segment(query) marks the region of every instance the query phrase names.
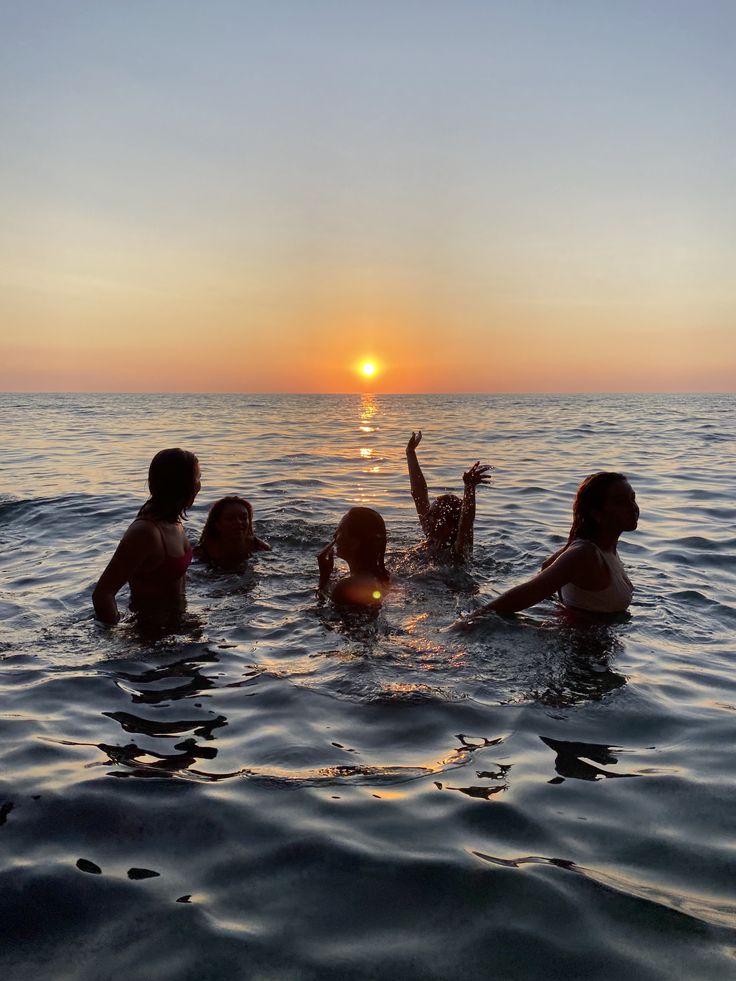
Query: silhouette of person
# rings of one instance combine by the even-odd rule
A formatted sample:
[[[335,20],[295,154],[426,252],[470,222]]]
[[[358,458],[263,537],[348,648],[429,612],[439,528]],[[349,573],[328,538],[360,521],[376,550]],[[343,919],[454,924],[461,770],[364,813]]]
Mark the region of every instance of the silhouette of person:
[[[200,489],[200,468],[196,456],[190,452],[176,448],[162,450],[154,456],[149,468],[148,481],[150,496],[124,534],[115,552],[96,585],[92,597],[96,618],[112,626],[120,620],[115,596],[126,582],[130,584],[130,609],[136,612],[153,613],[164,609],[183,610],[185,574],[192,559],[192,550],[185,533],[182,521]]]
[[[195,557],[223,569],[236,568],[258,551],[271,551],[271,546],[257,537],[253,527],[253,507],[247,500],[237,495],[229,495],[218,500],[210,507],[207,518],[198,543],[194,550]]]
[[[463,562],[471,557],[473,548],[473,529],[476,507],[475,492],[477,486],[490,481],[489,466],[476,462],[463,474],[464,492],[462,500],[454,494],[442,494],[430,504],[427,485],[416,454],[416,449],[422,439],[422,431],[412,432],[406,448],[406,454],[412,495],[426,541],[419,547],[419,551],[441,560]]]
[[[617,544],[622,532],[636,530],[640,513],[635,494],[628,480],[623,474],[614,472],[598,472],[586,478],[579,487],[573,504],[573,519],[567,543],[543,563],[542,571],[531,579],[507,591],[467,618],[458,622],[457,626],[474,622],[488,613],[508,614],[528,608],[558,592],[563,603],[568,608],[599,613],[625,612],[632,600],[633,588],[617,552]]]
[[[386,529],[384,521],[379,513],[367,507],[352,507],[339,523],[334,539],[318,553],[317,559],[320,575],[318,589],[320,593],[331,598],[335,603],[368,608],[379,608],[389,588],[390,578],[384,564],[386,544]],[[348,563],[350,573],[331,585],[335,554]]]

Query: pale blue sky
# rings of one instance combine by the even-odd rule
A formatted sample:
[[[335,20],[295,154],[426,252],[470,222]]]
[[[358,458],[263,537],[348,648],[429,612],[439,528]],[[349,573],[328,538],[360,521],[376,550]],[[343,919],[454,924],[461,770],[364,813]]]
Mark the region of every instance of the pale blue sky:
[[[349,344],[334,332],[373,330],[373,354],[393,365],[392,389],[731,388],[736,366],[734,261],[736,254],[735,2],[427,2],[147,2],[4,1],[0,5],[0,265],[0,300],[6,369],[0,387],[131,387],[135,361],[110,363],[124,347],[168,379],[164,350],[178,338],[196,359],[205,317],[209,339],[253,356],[239,374],[219,374],[216,358],[180,385],[187,361],[177,362],[165,387],[342,388],[335,363],[320,386],[284,365],[284,353],[305,340],[324,358],[348,356]],[[436,355],[422,352],[409,381],[402,360],[426,340]],[[636,339],[639,347],[629,374],[619,347]],[[439,383],[439,362],[459,373],[454,384]],[[592,386],[579,384],[588,363]]]

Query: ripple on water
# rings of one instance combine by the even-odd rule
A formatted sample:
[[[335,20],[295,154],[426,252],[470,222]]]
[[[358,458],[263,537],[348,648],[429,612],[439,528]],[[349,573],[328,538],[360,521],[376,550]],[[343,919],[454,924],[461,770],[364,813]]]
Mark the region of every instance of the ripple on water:
[[[81,981],[110,977],[438,978],[462,977],[723,978],[732,974],[736,947],[732,821],[736,684],[733,679],[734,563],[732,476],[712,449],[733,434],[733,397],[536,397],[3,396],[5,493],[0,499],[3,636],[0,640],[0,843],[0,963],[7,978],[71,977]],[[274,546],[245,573],[221,576],[195,564],[190,573],[188,616],[155,632],[131,620],[108,632],[90,619],[89,591],[143,497],[152,443],[190,446],[202,462],[205,486],[188,527],[195,538],[211,501],[236,489],[253,501],[259,533]],[[448,634],[447,625],[531,571],[566,539],[572,496],[581,477],[599,467],[629,472],[642,502],[641,532],[621,544],[638,591],[630,616],[606,623],[573,622],[553,601],[510,621],[492,617],[472,633]],[[394,591],[377,618],[348,618],[316,601],[316,556],[350,503],[379,507],[387,519]],[[431,494],[462,488],[462,473],[475,458],[493,459],[493,484],[479,493],[474,565],[462,571],[422,567],[410,549],[421,538],[407,484],[404,453],[408,432],[423,427],[421,456]]]

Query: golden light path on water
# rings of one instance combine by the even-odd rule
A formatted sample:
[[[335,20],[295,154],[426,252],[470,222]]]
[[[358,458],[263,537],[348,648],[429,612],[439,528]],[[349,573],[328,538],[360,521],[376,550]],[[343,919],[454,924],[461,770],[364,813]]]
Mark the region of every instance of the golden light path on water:
[[[730,801],[736,692],[733,669],[734,563],[732,476],[725,450],[734,440],[732,396],[389,396],[375,393],[344,396],[0,396],[4,425],[0,685],[4,693],[0,835],[10,858],[0,866],[3,977],[65,976],[69,947],[83,935],[96,955],[90,978],[146,966],[141,976],[187,976],[216,962],[228,980],[253,956],[256,970],[284,977],[457,977],[485,981],[488,965],[477,950],[492,950],[496,973],[503,977],[670,978],[722,978],[733,973],[734,871]],[[225,574],[196,561],[187,572],[187,612],[174,635],[146,635],[129,615],[112,631],[91,620],[90,588],[144,498],[151,448],[182,444],[202,461],[203,488],[187,519],[189,538],[196,541],[213,500],[236,490],[252,501],[259,536],[272,545],[241,572]],[[628,474],[643,508],[640,528],[620,541],[620,554],[636,587],[630,614],[609,623],[574,623],[552,600],[511,619],[496,618],[461,636],[446,629],[454,619],[531,573],[564,541],[580,477],[604,466]],[[317,557],[348,509],[361,503],[386,521],[391,592],[378,615],[354,621],[316,597]],[[475,458],[494,465],[493,482],[478,493],[472,564],[462,570],[425,564],[416,558],[421,532],[410,490],[405,451],[411,430],[423,430],[418,457],[431,495],[461,491],[463,473]],[[142,908],[154,928],[139,930]]]

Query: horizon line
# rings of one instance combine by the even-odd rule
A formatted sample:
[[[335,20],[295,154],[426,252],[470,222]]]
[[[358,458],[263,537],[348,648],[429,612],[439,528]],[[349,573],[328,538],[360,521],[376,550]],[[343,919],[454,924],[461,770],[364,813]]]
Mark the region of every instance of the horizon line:
[[[611,395],[711,395],[718,396],[735,395],[736,391],[696,389],[690,390],[633,390],[519,391],[449,391],[388,392],[374,391],[301,391],[181,390],[106,390],[84,389],[1,389],[0,395],[232,395],[255,396],[398,396],[403,397],[422,396],[520,396]]]

